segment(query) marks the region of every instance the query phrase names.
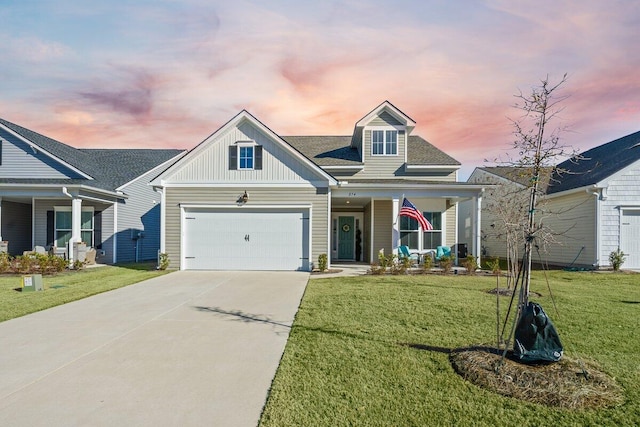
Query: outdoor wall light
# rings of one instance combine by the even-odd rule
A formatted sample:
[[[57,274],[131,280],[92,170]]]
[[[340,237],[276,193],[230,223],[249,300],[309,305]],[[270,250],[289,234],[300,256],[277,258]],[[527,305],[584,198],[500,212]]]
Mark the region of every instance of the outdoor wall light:
[[[242,194],[241,199],[242,203],[247,203],[247,202],[249,199],[249,197],[245,189],[243,196]]]

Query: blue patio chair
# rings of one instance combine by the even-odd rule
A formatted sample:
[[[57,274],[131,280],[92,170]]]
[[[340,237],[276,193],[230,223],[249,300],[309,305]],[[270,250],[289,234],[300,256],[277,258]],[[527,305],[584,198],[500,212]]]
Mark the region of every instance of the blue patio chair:
[[[447,246],[437,246],[436,250],[436,254],[435,258],[437,262],[438,261],[444,256],[451,256],[451,248]]]
[[[398,247],[398,258],[401,260],[405,258],[410,259],[412,262],[419,263],[419,255],[417,254],[411,254],[409,250],[409,247],[405,245],[402,245]]]

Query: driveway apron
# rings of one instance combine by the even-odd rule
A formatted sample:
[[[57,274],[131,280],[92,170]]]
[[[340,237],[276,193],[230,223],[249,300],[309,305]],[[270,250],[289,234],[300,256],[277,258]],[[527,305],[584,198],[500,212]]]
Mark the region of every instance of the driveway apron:
[[[257,424],[309,277],[307,273],[289,272],[176,272],[137,284],[30,315],[0,323],[0,426],[253,426]]]

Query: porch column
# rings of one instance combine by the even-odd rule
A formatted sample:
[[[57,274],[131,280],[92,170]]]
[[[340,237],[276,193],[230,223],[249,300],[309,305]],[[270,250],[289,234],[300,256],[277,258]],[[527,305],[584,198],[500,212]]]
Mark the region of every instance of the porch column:
[[[400,236],[398,215],[399,215],[400,204],[400,200],[397,198],[392,198],[392,213],[393,217],[392,228],[392,253],[398,254],[398,249]]]
[[[475,232],[474,253],[479,267],[481,264],[481,214],[482,200],[482,193],[479,193],[475,198],[476,203],[475,218]]]
[[[75,260],[73,256],[73,242],[81,242],[81,217],[82,199],[78,198],[72,198],[72,229],[71,238],[69,242],[69,246],[68,251],[70,264],[71,262],[72,264]]]

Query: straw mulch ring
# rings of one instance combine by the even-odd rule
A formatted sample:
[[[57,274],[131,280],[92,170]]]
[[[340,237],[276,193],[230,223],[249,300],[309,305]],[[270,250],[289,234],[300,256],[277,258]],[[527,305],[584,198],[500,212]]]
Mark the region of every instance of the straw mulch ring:
[[[457,373],[474,384],[502,395],[538,404],[568,409],[594,409],[620,405],[624,399],[622,390],[612,378],[602,372],[593,364],[580,364],[576,361],[563,357],[559,362],[547,364],[529,365],[521,363],[506,357],[502,366],[496,370],[501,359],[501,354],[495,348],[477,347],[477,348],[453,350],[450,355],[450,360]]]

